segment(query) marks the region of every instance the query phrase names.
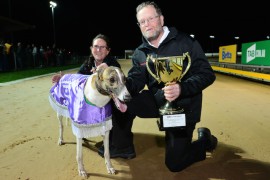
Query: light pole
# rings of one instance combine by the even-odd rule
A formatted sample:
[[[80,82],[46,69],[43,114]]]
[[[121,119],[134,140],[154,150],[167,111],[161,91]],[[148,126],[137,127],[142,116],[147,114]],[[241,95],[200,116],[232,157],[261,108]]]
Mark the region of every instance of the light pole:
[[[53,29],[54,43],[55,47],[56,45],[56,36],[55,29],[54,14],[54,9],[57,5],[55,2],[51,1],[49,3],[52,10],[52,14],[53,24]]]
[[[213,35],[208,36],[210,37],[211,40],[212,38],[211,42],[212,40],[211,44],[212,42],[212,48],[211,46],[212,50],[212,55],[213,57],[214,49],[214,40],[215,36]]]
[[[236,36],[234,37],[236,41],[236,45],[237,49],[236,50],[237,52],[240,51],[239,42],[240,37],[238,36]]]

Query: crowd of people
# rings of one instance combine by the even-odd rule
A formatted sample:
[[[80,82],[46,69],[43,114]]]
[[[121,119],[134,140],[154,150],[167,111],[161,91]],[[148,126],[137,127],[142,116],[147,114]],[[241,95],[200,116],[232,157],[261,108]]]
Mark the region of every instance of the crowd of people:
[[[8,72],[10,71],[27,69],[32,68],[40,68],[52,66],[63,66],[67,60],[69,55],[65,48],[58,48],[54,45],[50,46],[38,45],[34,43],[30,44],[24,44],[23,42],[11,43],[8,39],[7,41],[1,40],[0,41],[0,71],[4,72]]]

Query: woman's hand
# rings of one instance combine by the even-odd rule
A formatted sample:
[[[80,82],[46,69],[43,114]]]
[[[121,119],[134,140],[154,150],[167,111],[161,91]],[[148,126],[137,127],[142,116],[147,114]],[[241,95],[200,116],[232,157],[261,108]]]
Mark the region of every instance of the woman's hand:
[[[104,69],[108,67],[109,66],[105,63],[101,63],[101,64],[96,67],[97,68],[92,68],[91,72],[95,73],[98,69]]]
[[[61,70],[58,74],[54,75],[53,75],[52,79],[52,83],[57,83],[61,78],[63,75]]]
[[[180,96],[181,90],[180,84],[174,82],[172,83],[171,83],[163,88],[162,90],[164,90],[164,93],[165,99],[171,102],[178,98]]]

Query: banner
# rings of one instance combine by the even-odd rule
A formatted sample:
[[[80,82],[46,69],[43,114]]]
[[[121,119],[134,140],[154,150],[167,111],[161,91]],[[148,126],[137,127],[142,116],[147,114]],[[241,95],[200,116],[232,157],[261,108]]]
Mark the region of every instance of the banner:
[[[219,49],[219,62],[226,63],[236,63],[237,47],[237,45],[230,45],[226,46],[220,46]]]
[[[263,65],[265,66],[270,65],[270,40],[264,40],[266,41],[262,41],[247,43],[243,43],[242,46],[242,53],[241,62],[242,64],[255,65]]]

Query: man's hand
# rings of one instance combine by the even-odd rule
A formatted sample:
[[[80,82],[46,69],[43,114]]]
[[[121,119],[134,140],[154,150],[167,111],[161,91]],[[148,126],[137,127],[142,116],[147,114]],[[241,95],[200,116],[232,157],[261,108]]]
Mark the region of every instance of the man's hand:
[[[178,98],[179,97],[181,92],[181,88],[179,84],[174,82],[175,83],[171,83],[163,88],[162,90],[164,90],[164,93],[165,99],[171,102]]]
[[[63,75],[61,70],[58,74],[54,75],[53,75],[52,79],[52,83],[57,83],[61,78]]]

